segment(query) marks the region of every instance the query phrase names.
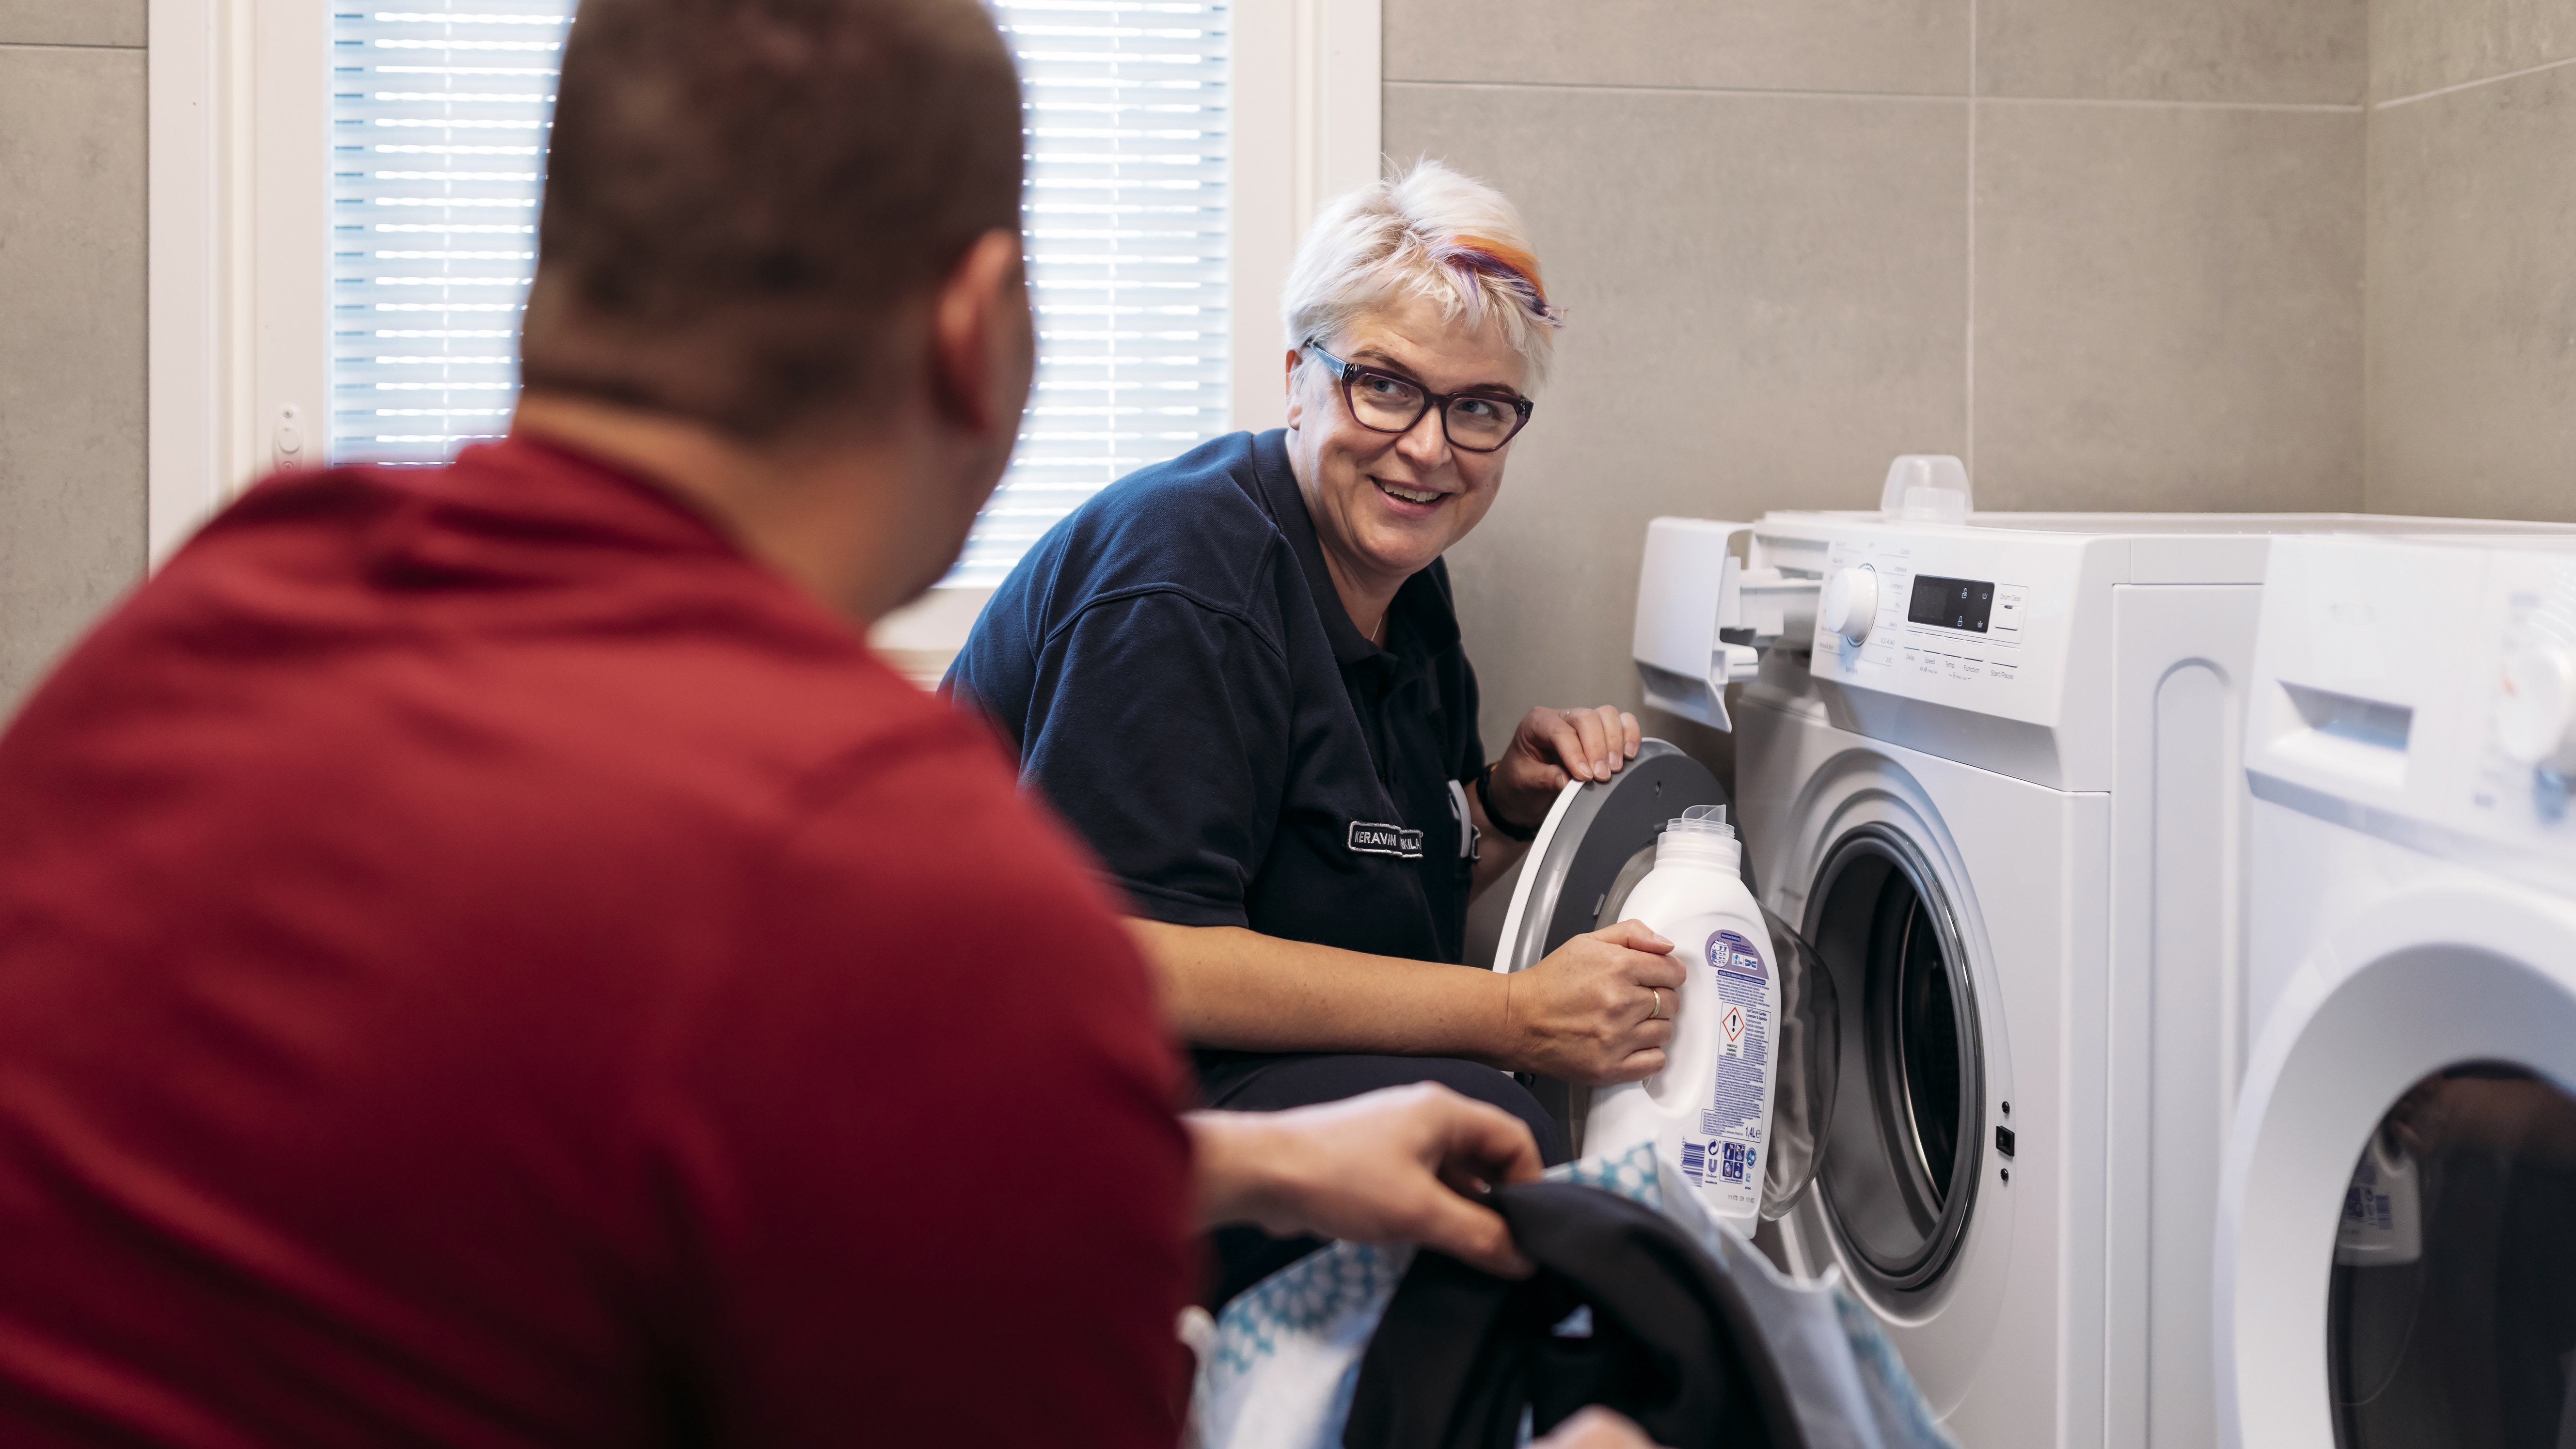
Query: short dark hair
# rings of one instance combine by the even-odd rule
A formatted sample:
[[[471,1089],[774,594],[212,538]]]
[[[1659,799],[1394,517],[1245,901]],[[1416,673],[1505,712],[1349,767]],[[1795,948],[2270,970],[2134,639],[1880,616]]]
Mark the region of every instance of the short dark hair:
[[[886,323],[952,267],[980,234],[1016,225],[1023,171],[1018,82],[1010,54],[977,0],[583,0],[563,52],[535,272],[522,335],[523,384],[686,416],[754,442],[863,415],[897,378]]]

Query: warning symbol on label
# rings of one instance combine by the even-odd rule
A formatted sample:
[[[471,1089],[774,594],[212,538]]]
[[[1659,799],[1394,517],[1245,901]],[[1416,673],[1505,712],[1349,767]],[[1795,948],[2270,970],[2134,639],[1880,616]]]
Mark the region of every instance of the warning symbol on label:
[[[1740,1005],[1728,1004],[1721,1015],[1720,1025],[1730,1052],[1740,1047],[1746,1027],[1745,1016]]]

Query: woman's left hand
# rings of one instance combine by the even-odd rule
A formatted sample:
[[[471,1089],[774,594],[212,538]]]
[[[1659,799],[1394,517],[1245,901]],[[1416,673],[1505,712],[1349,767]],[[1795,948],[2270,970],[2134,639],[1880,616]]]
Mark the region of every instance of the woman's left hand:
[[[1490,789],[1492,806],[1508,823],[1526,828],[1545,818],[1555,796],[1569,780],[1606,781],[1638,753],[1642,737],[1637,717],[1605,704],[1592,709],[1536,708],[1523,718],[1502,758],[1495,765]]]

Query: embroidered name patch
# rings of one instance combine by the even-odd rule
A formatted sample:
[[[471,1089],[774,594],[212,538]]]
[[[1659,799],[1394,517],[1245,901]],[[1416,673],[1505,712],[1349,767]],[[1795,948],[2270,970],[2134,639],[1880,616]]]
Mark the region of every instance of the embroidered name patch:
[[[1385,855],[1406,859],[1419,859],[1422,853],[1423,835],[1419,830],[1405,829],[1394,825],[1353,821],[1348,827],[1347,846],[1353,852]]]

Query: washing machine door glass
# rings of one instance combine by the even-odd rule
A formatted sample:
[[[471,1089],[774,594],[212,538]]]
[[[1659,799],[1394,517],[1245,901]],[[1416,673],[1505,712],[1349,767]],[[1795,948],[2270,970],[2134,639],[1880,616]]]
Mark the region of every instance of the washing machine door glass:
[[[1817,1183],[1826,1213],[1848,1250],[1854,1272],[1887,1294],[1928,1291],[1955,1257],[1973,1206],[1981,1157],[1982,1089],[1973,989],[1954,913],[1920,850],[1899,831],[1866,824],[1836,844],[1810,896],[1809,938],[1833,981],[1841,1019],[1840,1076]]]
[[[2361,1152],[2337,1228],[2328,1315],[2329,1373],[2337,1444],[2345,1449],[2565,1449],[2576,1444],[2576,1099],[2562,1086],[2510,1065],[2470,1063],[2420,1081],[2391,1108]]]

